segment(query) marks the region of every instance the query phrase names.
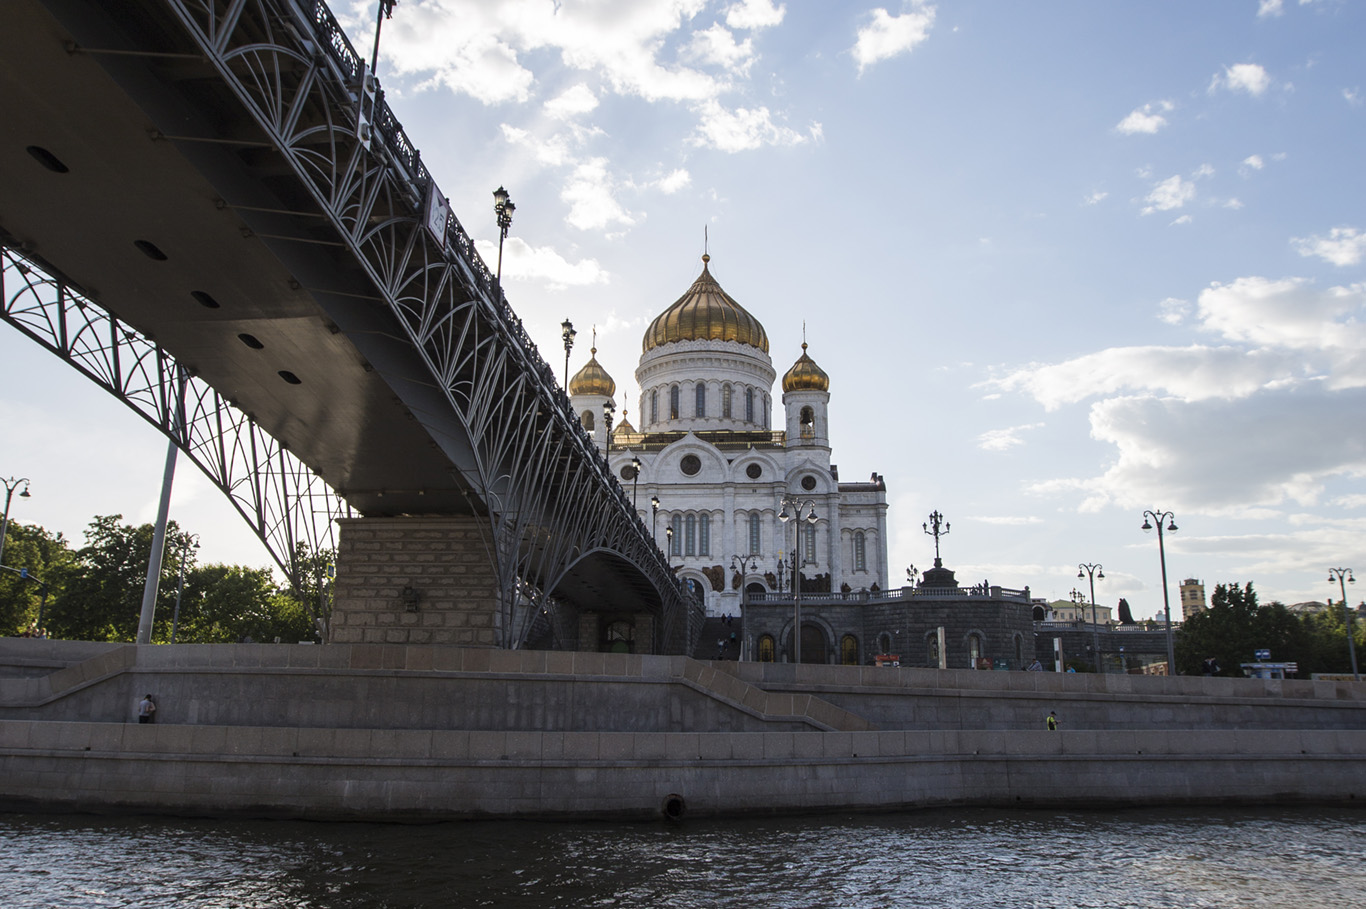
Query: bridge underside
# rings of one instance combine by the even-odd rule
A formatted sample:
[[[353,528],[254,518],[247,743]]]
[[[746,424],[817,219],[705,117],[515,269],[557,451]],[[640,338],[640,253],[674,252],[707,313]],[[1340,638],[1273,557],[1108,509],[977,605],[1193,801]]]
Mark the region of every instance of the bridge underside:
[[[214,22],[229,7],[251,6],[224,44],[259,25],[265,63],[243,52],[225,79],[223,57],[212,60],[171,11],[173,0],[10,0],[0,39],[0,240],[82,290],[85,296],[167,350],[184,369],[213,387],[365,516],[480,515],[522,509],[526,517],[493,525],[484,547],[497,562],[502,529],[511,527],[520,566],[538,565],[520,578],[582,606],[663,611],[672,593],[636,563],[642,558],[579,558],[573,533],[517,502],[517,489],[497,488],[489,478],[505,476],[450,399],[453,386],[474,384],[494,415],[501,400],[516,400],[522,439],[499,444],[525,458],[544,440],[535,475],[540,501],[565,501],[584,475],[583,456],[562,442],[569,426],[550,400],[536,401],[515,369],[488,370],[484,351],[468,357],[467,373],[432,374],[430,343],[414,344],[413,326],[395,306],[396,294],[357,253],[357,238],[368,226],[413,222],[425,186],[394,187],[382,149],[376,160],[334,122],[338,113],[295,99],[291,124],[302,134],[309,117],[317,118],[316,149],[297,141],[286,150],[242,99],[240,82],[282,80],[280,34],[298,31],[270,13],[273,3],[212,4]],[[366,200],[371,209],[349,235],[299,167],[312,154],[323,167],[346,159],[389,182]],[[489,299],[468,266],[450,267],[442,285],[445,303]],[[325,48],[298,60],[300,82],[323,81]],[[278,85],[257,85],[263,97],[289,94]]]

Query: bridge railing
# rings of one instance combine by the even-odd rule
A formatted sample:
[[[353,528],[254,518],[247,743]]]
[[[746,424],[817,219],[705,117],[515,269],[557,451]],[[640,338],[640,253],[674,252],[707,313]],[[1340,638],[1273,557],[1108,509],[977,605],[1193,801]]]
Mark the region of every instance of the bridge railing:
[[[921,599],[991,599],[1030,603],[1029,588],[1017,589],[992,586],[985,589],[978,587],[906,587],[883,590],[867,590],[831,593],[825,592],[801,592],[801,600],[805,603],[844,604],[875,604],[898,600]],[[776,603],[781,604],[793,602],[793,593],[789,591],[752,593],[747,596],[750,603]]]

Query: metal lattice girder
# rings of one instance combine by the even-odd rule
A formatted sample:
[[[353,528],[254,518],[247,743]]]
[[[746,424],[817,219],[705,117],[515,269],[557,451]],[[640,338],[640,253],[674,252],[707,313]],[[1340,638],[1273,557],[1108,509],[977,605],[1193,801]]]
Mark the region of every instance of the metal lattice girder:
[[[365,71],[366,67],[322,0],[164,0],[196,47],[291,170],[311,209],[316,209],[363,270],[450,406],[451,413],[427,416],[429,430],[450,457],[474,512],[488,515],[487,544],[501,582],[500,632],[504,646],[518,646],[524,629],[517,611],[527,592],[551,593],[592,559],[621,562],[617,577],[640,580],[660,609],[662,650],[685,652],[699,624],[699,603],[684,593],[599,452],[582,429],[554,375],[504,299],[466,231],[449,210],[420,157]],[[453,439],[444,426],[452,415],[462,429]],[[212,141],[240,138],[225,135],[196,138]]]
[[[167,435],[229,499],[297,588],[302,581],[296,561],[302,554],[336,549],[334,519],[352,515],[348,505],[307,467],[214,389],[179,365],[167,351],[97,305],[39,263],[6,245],[0,245],[0,318],[66,361]]]

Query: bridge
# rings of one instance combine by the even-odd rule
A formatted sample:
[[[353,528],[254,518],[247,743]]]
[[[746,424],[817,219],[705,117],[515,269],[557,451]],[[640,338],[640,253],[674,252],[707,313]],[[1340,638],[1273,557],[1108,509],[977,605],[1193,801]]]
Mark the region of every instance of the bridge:
[[[389,537],[410,518],[449,529],[441,562],[478,556],[489,607],[487,644],[522,647],[538,621],[572,641],[586,614],[644,616],[640,651],[685,653],[701,625],[701,608],[685,593],[592,441],[383,96],[379,83],[320,0],[10,0],[0,35],[0,232],[3,320],[56,353],[163,431],[232,501],[285,572],[296,582],[304,554],[340,545],[338,590],[348,574],[346,526],[363,542],[367,520],[383,520]],[[401,587],[395,625],[420,624],[421,580],[393,575],[352,590],[373,607]]]

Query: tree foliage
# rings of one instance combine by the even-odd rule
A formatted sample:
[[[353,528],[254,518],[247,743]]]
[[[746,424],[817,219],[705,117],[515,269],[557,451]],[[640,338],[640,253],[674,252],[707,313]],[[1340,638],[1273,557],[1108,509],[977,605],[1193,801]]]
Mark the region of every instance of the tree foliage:
[[[1214,656],[1223,675],[1241,676],[1240,663],[1253,662],[1257,649],[1268,649],[1274,662],[1298,662],[1300,678],[1315,672],[1350,672],[1350,660],[1341,608],[1297,616],[1279,602],[1260,605],[1250,582],[1240,587],[1237,583],[1216,585],[1209,609],[1190,617],[1183,623],[1176,641],[1177,668],[1182,674],[1199,674],[1203,660]]]
[[[43,624],[47,624],[47,612],[60,594],[63,572],[75,557],[61,533],[51,534],[38,525],[23,525],[12,521],[8,526],[4,551],[5,570],[0,570],[0,635],[14,635],[37,627],[40,609],[44,609]]]

